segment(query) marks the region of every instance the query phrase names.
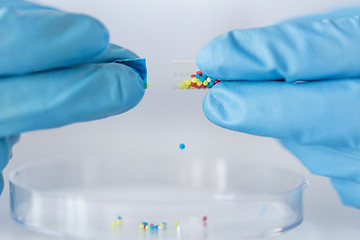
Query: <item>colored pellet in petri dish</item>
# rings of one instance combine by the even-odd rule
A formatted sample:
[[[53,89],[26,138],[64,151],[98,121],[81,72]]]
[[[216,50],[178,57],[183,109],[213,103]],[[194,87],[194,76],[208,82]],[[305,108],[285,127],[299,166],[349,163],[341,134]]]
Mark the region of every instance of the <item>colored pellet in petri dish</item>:
[[[161,224],[156,225],[152,223],[150,224],[146,222],[143,222],[139,224],[139,228],[140,230],[144,230],[148,231],[157,232],[159,230],[166,230],[166,225],[168,225],[164,222],[160,223]]]

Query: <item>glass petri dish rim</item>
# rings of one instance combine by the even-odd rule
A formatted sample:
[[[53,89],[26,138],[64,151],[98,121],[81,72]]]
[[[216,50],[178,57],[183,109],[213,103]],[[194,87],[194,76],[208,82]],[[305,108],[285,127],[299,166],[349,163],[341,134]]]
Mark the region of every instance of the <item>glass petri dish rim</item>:
[[[8,173],[8,179],[11,184],[21,188],[25,189],[33,194],[43,195],[41,196],[48,197],[67,198],[70,196],[67,194],[62,194],[50,192],[43,191],[31,186],[27,185],[20,180],[16,178],[17,174],[18,174],[24,171],[38,167],[51,166],[58,164],[68,164],[73,162],[69,160],[55,161],[38,160],[33,162],[24,164],[13,169]],[[267,171],[273,173],[284,175],[288,175],[297,178],[297,184],[287,190],[279,191],[271,193],[266,193],[266,195],[271,196],[277,196],[290,194],[299,190],[300,189],[306,189],[309,185],[309,181],[299,173],[295,171],[287,169],[264,166],[253,165],[249,164],[238,164],[238,166],[241,166],[241,170],[250,169],[259,171],[260,170]],[[113,201],[95,200],[84,198],[89,202],[111,202]],[[264,194],[257,194],[253,196],[259,197]],[[79,160],[79,162],[83,162],[86,160]],[[238,197],[234,197],[233,200],[238,199]],[[79,196],[73,195],[71,197],[77,197]],[[249,196],[246,198],[250,198]]]

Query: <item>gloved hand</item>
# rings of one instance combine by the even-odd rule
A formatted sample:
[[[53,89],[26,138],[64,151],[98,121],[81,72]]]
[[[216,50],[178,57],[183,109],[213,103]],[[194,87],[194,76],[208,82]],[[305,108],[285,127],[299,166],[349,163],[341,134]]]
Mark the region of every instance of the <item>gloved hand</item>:
[[[344,204],[360,208],[360,36],[360,8],[346,9],[326,14],[301,18],[267,27],[232,31],[215,38],[202,48],[197,57],[197,63],[200,70],[209,76],[224,80],[212,88],[205,97],[203,104],[204,113],[209,120],[222,127],[232,130],[256,135],[277,138],[313,173],[329,177]]]
[[[146,80],[146,68],[144,59],[140,59],[131,51],[109,43],[109,35],[104,26],[97,20],[86,15],[68,13],[26,2],[13,0],[11,1],[0,1],[0,146],[0,173],[4,169],[12,155],[11,150],[13,145],[18,141],[20,133],[32,130],[58,127],[75,122],[94,120],[122,113],[135,106],[143,98]],[[3,188],[3,179],[0,175],[0,194]]]

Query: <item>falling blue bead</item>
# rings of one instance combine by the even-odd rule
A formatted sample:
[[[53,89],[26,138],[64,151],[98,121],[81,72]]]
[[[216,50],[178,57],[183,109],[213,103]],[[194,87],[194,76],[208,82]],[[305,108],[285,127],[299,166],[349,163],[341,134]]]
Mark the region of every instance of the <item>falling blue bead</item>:
[[[181,143],[179,146],[180,149],[185,149],[185,144]]]

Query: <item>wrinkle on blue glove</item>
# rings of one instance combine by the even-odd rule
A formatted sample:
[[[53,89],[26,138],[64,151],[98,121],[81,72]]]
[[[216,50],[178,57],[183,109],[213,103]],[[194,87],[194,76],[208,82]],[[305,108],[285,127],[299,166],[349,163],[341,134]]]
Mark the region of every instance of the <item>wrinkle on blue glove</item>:
[[[329,146],[344,146],[355,149],[360,148],[360,112],[357,104],[360,100],[360,79],[348,79],[344,80],[315,81],[296,84],[276,81],[243,81],[221,82],[214,86],[204,98],[203,109],[207,118],[216,125],[232,130],[256,135],[286,139],[291,139],[303,144],[319,144]]]
[[[1,135],[5,136],[32,130],[58,127],[75,122],[95,120],[122,113],[132,108],[142,99],[145,90],[143,80],[135,70],[122,64],[114,63],[105,63],[103,64],[94,64],[84,65],[28,75],[25,77],[21,76],[4,78],[0,81],[0,89],[8,89],[4,94],[0,95],[0,107],[2,111],[0,115],[0,126],[2,126]]]
[[[0,76],[30,73],[31,72],[63,67],[75,64],[79,64],[102,53],[108,45],[109,35],[104,25],[94,18],[84,15],[67,13],[54,10],[40,9],[23,11],[12,7],[2,7],[0,10],[0,50],[1,54],[0,59]]]
[[[126,48],[113,44],[110,43],[103,52],[96,56],[87,60],[82,64],[95,63],[108,63],[113,62],[117,60],[134,59],[138,59],[139,57],[138,55]]]
[[[132,68],[137,71],[142,79],[143,79],[144,85],[147,83],[147,73],[146,60],[143,58],[139,58],[136,54],[129,50],[123,47],[118,46],[114,44],[109,44],[107,48],[99,55],[86,61],[85,63],[108,63],[113,62],[126,65],[127,66]]]
[[[212,40],[202,48],[197,57],[197,64],[200,70],[209,76],[224,80],[271,80],[284,79],[290,82],[308,80],[347,78],[360,77],[360,46],[359,42],[360,36],[360,21],[358,16],[354,17],[335,20],[328,19],[310,22],[303,22],[283,23],[267,27],[231,31]]]

